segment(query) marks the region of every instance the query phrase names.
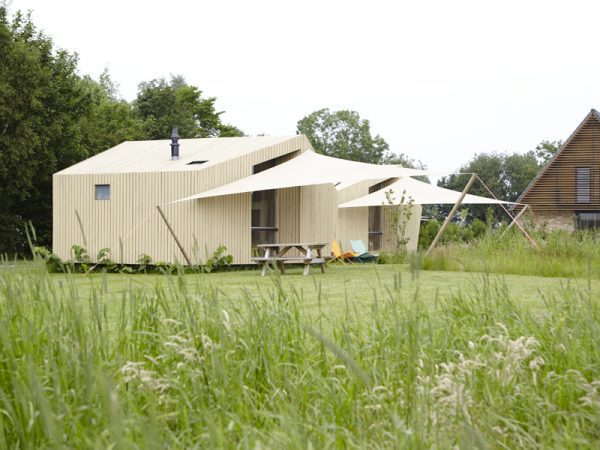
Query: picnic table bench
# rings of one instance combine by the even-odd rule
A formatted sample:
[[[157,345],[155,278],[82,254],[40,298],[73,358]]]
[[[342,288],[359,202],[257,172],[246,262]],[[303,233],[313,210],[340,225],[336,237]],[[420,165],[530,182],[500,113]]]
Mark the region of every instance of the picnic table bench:
[[[322,255],[322,250],[327,243],[275,243],[273,244],[259,244],[257,247],[264,250],[264,255],[259,257],[253,257],[250,259],[258,264],[262,263],[262,270],[261,275],[265,276],[269,268],[269,264],[272,264],[273,268],[278,267],[283,275],[285,272],[284,263],[302,263],[304,267],[303,275],[308,275],[311,263],[320,265],[321,274],[325,272],[325,264],[326,260]],[[298,249],[301,254],[297,256],[290,256],[285,254],[292,249]]]

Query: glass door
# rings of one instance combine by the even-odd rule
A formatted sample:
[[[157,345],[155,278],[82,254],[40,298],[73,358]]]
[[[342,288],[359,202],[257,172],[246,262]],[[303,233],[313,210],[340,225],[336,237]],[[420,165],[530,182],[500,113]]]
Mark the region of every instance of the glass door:
[[[264,191],[257,191],[252,193],[252,215],[251,219],[252,235],[252,248],[256,248],[257,244],[273,243],[277,242],[277,231],[276,210],[277,190],[266,190]]]

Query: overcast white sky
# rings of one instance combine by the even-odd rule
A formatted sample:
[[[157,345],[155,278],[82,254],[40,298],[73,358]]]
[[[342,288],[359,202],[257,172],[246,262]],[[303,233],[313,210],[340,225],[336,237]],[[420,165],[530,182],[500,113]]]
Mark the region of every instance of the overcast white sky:
[[[543,139],[566,139],[591,108],[600,109],[600,2],[575,0],[425,1],[233,0],[190,1],[180,0],[12,0],[10,11],[32,9],[34,22],[54,39],[55,45],[79,53],[81,73],[97,77],[107,66],[124,99],[133,100],[139,82],[179,73],[209,96],[216,96],[225,121],[252,135],[263,133],[274,135],[294,134],[298,119],[320,108],[355,110],[371,122],[371,130],[387,140],[392,150],[421,160],[433,170],[453,171],[479,151],[528,151]]]

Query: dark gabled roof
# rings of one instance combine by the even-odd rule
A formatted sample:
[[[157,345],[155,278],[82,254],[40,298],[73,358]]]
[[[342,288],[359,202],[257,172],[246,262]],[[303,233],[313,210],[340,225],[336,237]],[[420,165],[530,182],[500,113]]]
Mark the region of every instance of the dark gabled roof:
[[[575,130],[563,144],[560,148],[551,158],[539,172],[529,184],[523,192],[516,201],[516,203],[521,203],[521,201],[547,170],[551,166],[555,160],[564,150],[570,143],[588,121],[593,117],[600,122],[600,113],[594,109],[591,110],[582,121]]]

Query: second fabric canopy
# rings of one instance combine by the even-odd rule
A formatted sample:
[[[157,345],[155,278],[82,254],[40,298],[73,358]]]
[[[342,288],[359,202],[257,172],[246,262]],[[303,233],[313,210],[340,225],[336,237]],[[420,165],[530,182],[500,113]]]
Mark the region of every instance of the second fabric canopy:
[[[412,198],[412,203],[421,205],[428,204],[455,204],[461,195],[459,192],[439,187],[407,177],[404,177],[390,185],[377,191],[359,198],[339,205],[340,208],[345,208],[375,206],[389,205],[390,203],[395,205],[402,204],[408,204]],[[467,194],[461,203],[468,204],[507,204],[507,202],[497,200],[479,196]],[[392,191],[388,200],[388,192]]]

